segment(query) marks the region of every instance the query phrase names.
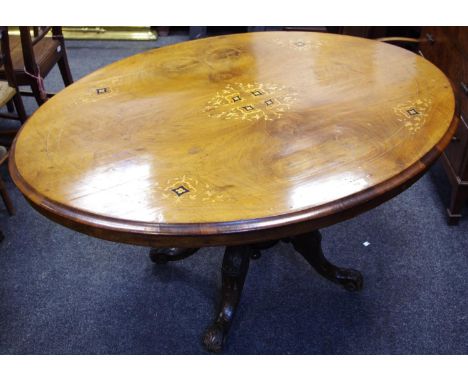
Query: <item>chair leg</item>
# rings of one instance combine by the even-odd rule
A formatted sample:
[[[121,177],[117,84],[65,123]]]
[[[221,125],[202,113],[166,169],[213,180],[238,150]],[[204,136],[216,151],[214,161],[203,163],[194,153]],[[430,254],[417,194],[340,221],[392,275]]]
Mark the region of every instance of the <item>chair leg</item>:
[[[34,81],[30,83],[31,89],[34,96],[38,105],[40,106],[46,102],[47,100],[47,98],[45,99],[41,97],[41,92],[39,87],[36,81]]]
[[[13,113],[14,111],[14,106],[12,101],[11,100],[6,103],[7,109],[9,113]]]
[[[21,123],[23,123],[26,121],[27,117],[27,115],[25,111],[21,96],[18,91],[16,95],[14,96],[13,101],[14,104]]]
[[[4,202],[8,212],[10,216],[13,216],[15,212],[14,209],[13,204],[7,192],[6,187],[2,179],[0,177],[0,193],[2,198]]]
[[[65,86],[70,86],[73,82],[73,80],[69,65],[67,56],[65,51],[65,47],[63,46],[62,45],[63,53],[61,57],[58,61],[58,64],[61,75]]]

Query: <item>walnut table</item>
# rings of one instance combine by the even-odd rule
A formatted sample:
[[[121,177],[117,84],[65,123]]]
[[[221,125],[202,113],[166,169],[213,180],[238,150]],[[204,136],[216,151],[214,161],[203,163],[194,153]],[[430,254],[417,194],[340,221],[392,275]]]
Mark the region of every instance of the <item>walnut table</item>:
[[[362,289],[362,277],[358,271],[337,267],[326,260],[320,246],[320,228],[345,220],[374,207],[394,196],[414,183],[438,157],[450,140],[456,126],[452,88],[444,74],[424,58],[403,49],[383,43],[349,36],[304,32],[266,32],[233,35],[196,40],[143,53],[112,64],[89,75],[60,92],[37,111],[27,122],[17,137],[11,153],[10,171],[15,183],[33,207],[52,220],[78,231],[104,239],[151,247],[150,257],[156,263],[178,260],[193,254],[202,246],[226,245],[222,269],[222,289],[219,313],[203,337],[204,344],[211,352],[221,350],[241,294],[250,259],[258,257],[261,250],[280,240],[288,241],[321,275],[350,290]]]

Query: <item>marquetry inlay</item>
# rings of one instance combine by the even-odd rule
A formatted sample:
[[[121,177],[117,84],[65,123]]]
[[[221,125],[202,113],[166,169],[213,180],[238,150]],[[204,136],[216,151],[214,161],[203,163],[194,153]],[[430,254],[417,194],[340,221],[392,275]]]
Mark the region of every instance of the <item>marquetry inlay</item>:
[[[180,196],[190,191],[184,186],[182,185],[170,190],[172,191],[178,196]]]
[[[110,92],[110,89],[106,87],[102,88],[100,88],[96,89],[96,93],[99,95]]]
[[[236,83],[234,84],[229,84],[223,89],[217,92],[215,96],[209,100],[204,111],[211,117],[228,120],[233,119],[237,119],[253,121],[258,120],[274,120],[279,118],[289,109],[296,100],[297,93],[293,90],[277,84],[243,83]]]
[[[427,98],[425,99],[418,99],[414,101],[410,101],[406,103],[399,104],[393,109],[397,115],[397,120],[402,123],[409,132],[413,134],[420,130],[425,123],[427,118],[428,112],[430,111],[432,100]]]
[[[247,243],[265,235],[288,236],[289,228],[302,232],[358,214],[398,193],[418,177],[446,146],[455,127],[453,91],[448,80],[440,70],[418,55],[390,44],[343,35],[302,32],[268,32],[220,36],[162,47],[114,63],[84,77],[47,101],[28,119],[11,149],[9,161],[11,177],[33,205],[55,220],[88,233],[135,243],[177,246],[179,238],[190,246],[221,243]]]
[[[183,176],[172,178],[167,180],[165,185],[156,185],[156,187],[160,192],[163,200],[172,200],[176,202],[187,200],[199,201],[212,203],[225,200],[225,195],[210,184],[191,176],[183,175]]]
[[[318,40],[312,41],[307,40],[303,39],[296,38],[294,39],[287,39],[289,40],[281,39],[277,39],[273,40],[276,44],[284,48],[293,49],[299,51],[307,51],[313,48],[319,47],[323,45],[323,42]]]

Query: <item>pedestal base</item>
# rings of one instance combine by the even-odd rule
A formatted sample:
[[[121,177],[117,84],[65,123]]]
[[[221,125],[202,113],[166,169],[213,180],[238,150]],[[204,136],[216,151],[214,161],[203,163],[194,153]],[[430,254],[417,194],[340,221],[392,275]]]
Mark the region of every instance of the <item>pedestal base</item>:
[[[249,267],[250,259],[260,258],[261,251],[275,245],[278,241],[271,241],[250,245],[226,247],[222,268],[222,280],[221,299],[218,312],[213,323],[206,331],[203,337],[203,343],[206,349],[211,352],[221,352],[241,297],[243,287]],[[318,273],[327,279],[342,286],[349,291],[360,291],[363,286],[363,279],[361,273],[353,269],[340,268],[332,264],[325,258],[321,246],[321,235],[318,230],[313,232],[288,238],[283,240],[291,243],[297,252],[301,254]],[[199,249],[195,248],[160,248],[150,250],[150,259],[157,264],[164,264],[170,261],[175,261],[183,259],[195,253]]]

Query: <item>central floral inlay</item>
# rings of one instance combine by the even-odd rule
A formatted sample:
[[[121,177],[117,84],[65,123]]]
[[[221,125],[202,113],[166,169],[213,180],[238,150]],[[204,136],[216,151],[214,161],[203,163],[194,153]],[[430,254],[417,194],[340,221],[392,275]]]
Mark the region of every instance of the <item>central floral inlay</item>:
[[[296,99],[296,93],[290,89],[280,85],[275,84],[245,83],[237,83],[235,84],[229,84],[222,90],[218,92],[213,98],[209,100],[204,110],[211,117],[223,119],[262,120],[273,120],[279,118],[289,109]]]

